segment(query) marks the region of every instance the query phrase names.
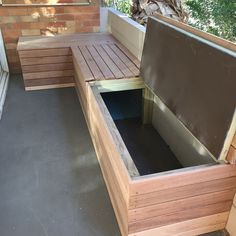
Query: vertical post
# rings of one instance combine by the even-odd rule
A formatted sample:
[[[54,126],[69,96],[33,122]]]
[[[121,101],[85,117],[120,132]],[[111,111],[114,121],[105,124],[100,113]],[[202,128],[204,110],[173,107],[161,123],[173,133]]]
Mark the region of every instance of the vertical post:
[[[154,96],[152,92],[151,92],[149,88],[145,87],[143,90],[143,116],[142,118],[143,124],[148,124],[152,123],[153,104]]]

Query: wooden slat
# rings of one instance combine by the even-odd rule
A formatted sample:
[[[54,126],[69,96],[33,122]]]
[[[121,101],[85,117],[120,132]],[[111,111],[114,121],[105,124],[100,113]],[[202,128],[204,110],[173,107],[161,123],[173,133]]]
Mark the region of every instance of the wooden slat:
[[[41,57],[54,56],[58,56],[71,55],[71,51],[70,47],[66,47],[68,48],[63,48],[47,49],[33,50],[29,50],[19,51],[19,54],[21,58],[30,58]]]
[[[116,45],[132,62],[138,67],[136,68],[140,68],[140,61],[126,48],[121,44],[117,42]]]
[[[23,76],[25,80],[44,79],[43,78],[49,79],[47,78],[61,77],[65,77],[72,76],[74,75],[74,71],[72,70],[61,70],[59,71],[49,71],[43,72],[27,73],[23,73]]]
[[[73,64],[71,63],[60,63],[56,64],[52,64],[36,65],[32,65],[22,66],[22,69],[23,73],[38,72],[52,71],[65,70],[72,70],[73,68]]]
[[[53,64],[54,63],[65,63],[72,62],[72,56],[57,56],[55,57],[46,57],[30,58],[20,58],[21,64],[22,65],[39,65],[51,63]]]
[[[182,199],[173,201],[169,201],[164,203],[152,205],[145,207],[137,208],[130,210],[129,211],[129,221],[132,222],[148,219],[152,218],[153,217],[164,215],[168,215],[176,212],[180,212],[185,210],[187,209],[191,209],[195,207],[200,207],[209,205],[214,204],[225,201],[232,201],[236,191],[236,189],[230,189],[223,191],[210,193]]]
[[[64,48],[70,46],[81,45],[85,45],[92,44],[97,42],[102,43],[107,43],[112,42],[112,44],[115,40],[114,38],[111,34],[101,33],[91,33],[87,34],[79,33],[81,34],[63,35],[57,35],[53,37],[41,36],[28,36],[20,37],[19,40],[17,48],[18,51],[27,50],[43,49],[56,48]]]
[[[207,232],[211,232],[223,229],[225,228],[226,222],[229,215],[229,212],[225,212],[217,214],[216,214],[204,217],[202,217],[190,220],[177,223],[152,229],[136,233],[132,233],[128,235],[130,236],[194,236],[202,234]]]
[[[205,167],[187,168],[177,171],[172,174],[162,174],[164,173],[159,174],[142,177],[138,178],[132,183],[131,190],[131,196],[134,195],[144,194],[148,193],[162,190],[172,188],[209,181],[225,178],[233,177],[236,176],[236,165],[219,164],[213,166]]]
[[[102,73],[103,74],[105,79],[110,79],[115,78],[113,74],[106,64],[98,53],[94,47],[95,46],[87,46],[88,49],[94,60],[100,69]]]
[[[117,79],[124,77],[123,73],[121,73],[121,72],[114,62],[113,62],[104,50],[100,45],[94,45],[94,47],[95,47],[99,54],[105,62],[114,75]]]
[[[126,56],[123,52],[123,51],[119,50],[121,49],[117,47],[116,44],[111,44],[109,45],[108,45],[124,63],[134,75],[135,76],[139,76],[139,69],[131,59]]]
[[[87,46],[80,46],[79,49],[85,60],[93,75],[96,80],[103,79],[103,75],[100,70],[93,58],[86,47]]]
[[[195,184],[186,185],[181,187],[173,187],[171,188],[158,191],[154,191],[149,193],[133,196],[130,197],[130,209],[134,209],[136,208],[143,207],[166,202],[179,200],[182,199],[216,192],[221,191],[228,190],[236,188],[236,177],[229,177],[231,178],[226,178],[210,181],[203,182]],[[157,181],[156,186],[158,183]]]
[[[47,79],[43,78],[45,79],[29,80],[24,80],[25,87],[41,86],[46,85],[64,84],[68,83],[69,84],[74,83],[74,77],[70,76],[71,77],[67,77],[51,78]]]
[[[82,78],[85,82],[86,81],[94,80],[94,77],[91,72],[86,62],[83,57],[83,56],[77,46],[73,46],[72,49],[73,56],[74,58],[74,62],[76,62],[76,65],[80,71],[81,75],[81,80]]]
[[[125,77],[133,77],[136,75],[129,70],[129,69],[113,51],[109,46],[104,44],[105,45],[101,45],[106,52],[113,61],[121,71],[123,73]]]
[[[183,221],[185,221],[206,216],[208,216],[224,212],[229,212],[232,204],[232,201],[224,201],[226,202],[222,202],[205,206],[189,209],[184,210],[180,212],[176,212],[172,214],[158,216],[145,220],[130,223],[129,226],[129,233],[133,233],[162,226],[174,224]]]
[[[25,90],[27,91],[42,90],[49,89],[64,88],[71,87],[75,87],[75,83],[71,82],[73,83],[67,83],[63,84],[63,83],[58,84],[46,85],[38,86],[26,87]]]

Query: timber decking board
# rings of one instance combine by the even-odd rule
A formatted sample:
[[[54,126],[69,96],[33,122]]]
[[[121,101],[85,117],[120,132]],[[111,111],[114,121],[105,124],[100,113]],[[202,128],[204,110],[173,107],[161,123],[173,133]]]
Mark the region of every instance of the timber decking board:
[[[86,81],[91,80],[99,80],[114,79],[139,77],[139,69],[136,65],[134,61],[129,58],[117,45],[115,42],[112,44],[105,44],[105,43],[93,45],[84,46],[78,46],[78,50],[72,49],[74,55],[79,54],[78,58],[80,66],[87,65],[85,70],[89,69],[90,73],[86,72],[84,76]],[[90,78],[92,74],[93,78]]]
[[[119,69],[114,63],[104,50],[102,48],[100,45],[96,45],[95,47],[98,52],[104,61],[106,61],[106,63],[116,79],[122,78],[124,76],[122,72]]]
[[[97,65],[93,58],[86,47],[87,46],[80,46],[79,49],[80,50],[82,55],[83,55],[84,59],[88,66],[94,77],[94,80],[99,80],[103,78],[103,74],[102,74],[100,69]]]
[[[94,46],[87,46],[87,48],[95,61],[98,66],[103,74],[106,80],[107,79],[112,79],[114,76],[107,65],[96,50]]]

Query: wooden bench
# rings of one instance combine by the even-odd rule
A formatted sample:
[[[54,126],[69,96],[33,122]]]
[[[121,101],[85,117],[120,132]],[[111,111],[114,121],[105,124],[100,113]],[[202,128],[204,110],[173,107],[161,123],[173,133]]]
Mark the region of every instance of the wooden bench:
[[[51,37],[42,37],[38,36],[30,37],[20,37],[18,44],[18,50],[22,67],[25,89],[30,90],[74,86],[74,74],[72,58],[72,49],[73,51],[73,56],[76,64],[82,64],[85,81],[99,80],[116,79],[135,77],[139,75],[139,61],[130,53],[117,41],[110,34],[91,33],[89,34],[81,34],[61,36]]]
[[[155,34],[149,33],[146,40],[150,40],[144,48],[144,54],[142,68],[142,79],[139,75],[140,62],[110,34],[82,34],[70,36],[61,36],[50,38],[33,37],[21,38],[18,47],[23,73],[26,90],[56,87],[75,86],[78,94],[111,200],[121,232],[122,236],[164,236],[183,235],[192,236],[226,228],[225,227],[236,190],[236,166],[228,164],[228,162],[235,163],[235,126],[233,118],[224,141],[227,139],[226,146],[221,143],[220,149],[224,148],[224,157],[217,160],[207,148],[201,142],[202,134],[192,135],[196,130],[190,125],[184,125],[182,119],[187,117],[183,112],[177,117],[173,108],[173,102],[167,105],[160,98],[160,93],[165,98],[165,89],[159,92],[154,80],[160,83],[161,75],[157,79],[155,69],[163,63],[159,58],[167,58],[165,54],[159,57],[155,53],[151,61],[148,54],[152,53],[151,43],[157,40]],[[172,166],[166,171],[156,170],[150,174],[142,174],[135,162],[135,155],[130,153],[129,145],[125,140],[116,124],[105,98],[104,94],[112,95],[123,91],[132,94],[138,91],[142,92],[142,101],[139,105],[142,109],[142,118],[143,124],[153,125],[160,132],[180,163],[179,169]],[[177,29],[181,43],[191,39],[192,45],[198,45],[200,38],[192,40],[192,29],[185,33]],[[151,20],[150,29],[157,27],[157,31],[164,29],[171,31],[172,26],[161,20]],[[178,92],[180,88],[173,78],[178,71],[172,63],[174,76],[166,76],[164,82],[170,79],[173,92]],[[190,78],[180,76],[175,78],[186,86],[181,95],[193,88],[184,83]],[[168,156],[158,155],[159,164],[166,163]],[[162,43],[174,39],[167,34],[163,33]],[[143,161],[148,158],[149,149],[144,147]],[[134,103],[127,108],[131,109],[138,104],[135,96]],[[123,100],[120,107],[125,106],[128,101]],[[170,94],[170,102],[176,97]],[[193,50],[186,50],[192,56]],[[174,63],[178,63],[177,59],[173,56]],[[218,53],[216,46],[213,51]],[[199,51],[204,54],[200,46]],[[230,148],[228,156],[225,155]],[[159,140],[154,144],[159,145]],[[132,146],[138,145],[131,142]],[[120,96],[126,96],[123,92]],[[213,137],[209,137],[211,142]]]

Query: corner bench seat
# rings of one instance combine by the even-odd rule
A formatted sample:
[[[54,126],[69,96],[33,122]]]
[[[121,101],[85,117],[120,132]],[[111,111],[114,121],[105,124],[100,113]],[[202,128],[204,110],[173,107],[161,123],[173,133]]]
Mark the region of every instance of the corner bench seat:
[[[18,44],[18,50],[22,67],[23,76],[26,90],[32,90],[50,88],[74,86],[74,75],[72,57],[72,52],[77,65],[82,69],[85,81],[100,80],[112,79],[131,78],[139,76],[139,70],[140,62],[110,34],[102,33],[89,33],[87,34],[81,34],[58,36],[53,37],[43,36],[20,37]]]
[[[166,50],[159,50],[162,54],[158,55],[148,41],[144,46],[142,70],[142,79],[139,75],[140,62],[123,46],[109,34],[79,34],[70,36],[44,37],[24,37],[20,39],[18,49],[22,65],[25,85],[27,90],[54,87],[71,86],[75,85],[87,123],[101,169],[118,222],[122,236],[165,236],[182,235],[193,236],[225,228],[236,190],[236,165],[230,165],[224,160],[217,160],[209,155],[208,151],[191,132],[190,127],[183,125],[181,119],[182,113],[178,116],[161,100],[159,92],[152,91],[154,85],[149,79],[162,79],[164,75],[158,77],[148,73],[154,69],[157,69],[171,57],[166,57]],[[176,152],[176,160],[191,161],[190,166],[181,162],[181,168],[171,168],[166,171],[154,171],[148,174],[142,174],[134,161],[136,155],[129,152],[128,145],[122,137],[104,98],[107,91],[111,95],[117,92],[127,92],[132,95],[135,90],[139,90],[140,100],[132,99],[127,109],[131,108],[139,103],[141,122],[140,128],[150,124],[166,138],[166,143],[181,154]],[[157,38],[162,37],[157,45],[161,47],[160,42],[169,42],[170,39],[176,41],[176,37],[170,37],[168,30],[177,30],[160,20],[152,19],[148,28],[145,41],[150,40],[156,44]],[[180,91],[178,83],[183,78],[180,76],[166,76],[171,80],[175,91]],[[156,153],[155,157],[160,163],[167,161],[167,155]],[[181,33],[183,43],[190,39],[189,33]],[[142,155],[142,162],[148,159],[149,147]],[[172,74],[180,71],[178,66],[170,66]],[[117,105],[126,107],[127,98]],[[173,60],[171,65],[175,65],[178,58],[172,55]],[[189,82],[184,88],[190,95]],[[155,143],[159,148],[162,144],[156,138]],[[157,35],[156,26],[158,30],[164,29],[162,34]],[[175,93],[171,94],[171,101],[176,98]],[[171,43],[168,45],[173,45],[170,50],[176,49],[175,44]],[[156,56],[149,61],[147,55]],[[201,42],[193,38],[195,43]],[[189,80],[185,73],[184,79]],[[135,145],[142,145],[137,141]],[[204,79],[206,75],[199,77]],[[163,40],[166,36],[168,40]],[[193,52],[191,46],[189,50]],[[119,96],[118,101],[122,100]]]

